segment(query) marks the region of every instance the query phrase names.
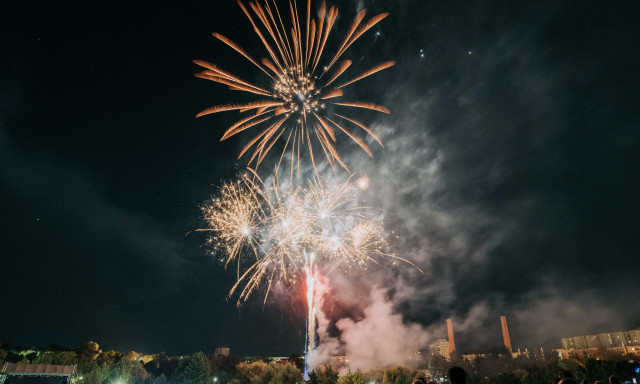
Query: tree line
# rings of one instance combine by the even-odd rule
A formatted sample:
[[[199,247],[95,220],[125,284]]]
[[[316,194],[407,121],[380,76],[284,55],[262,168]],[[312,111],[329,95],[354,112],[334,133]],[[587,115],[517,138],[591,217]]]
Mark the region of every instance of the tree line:
[[[248,359],[237,356],[207,356],[201,352],[183,356],[171,356],[165,353],[145,355],[133,351],[126,353],[114,351],[102,351],[96,342],[88,342],[77,349],[72,350],[57,346],[36,350],[13,350],[6,345],[0,345],[0,367],[3,362],[64,365],[77,365],[80,384],[303,384],[303,361],[298,355],[293,355],[283,363],[260,357]],[[437,356],[430,356],[415,367],[394,367],[366,372],[344,372],[340,374],[330,366],[320,368],[310,373],[306,384],[411,384],[415,378],[420,377],[434,383],[445,377],[450,367],[456,365],[466,369],[470,383],[485,384],[546,384],[563,375],[569,374],[580,380],[599,380],[605,382],[611,374],[623,380],[640,379],[640,366],[633,356],[608,355],[593,359],[580,360],[538,356],[511,358],[508,354],[492,353],[470,360],[465,360],[455,355],[450,361]]]

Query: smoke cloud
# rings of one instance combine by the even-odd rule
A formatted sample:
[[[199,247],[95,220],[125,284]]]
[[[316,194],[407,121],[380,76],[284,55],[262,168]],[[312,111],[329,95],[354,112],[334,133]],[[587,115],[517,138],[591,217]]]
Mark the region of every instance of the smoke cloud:
[[[446,337],[445,319],[452,317],[458,351],[482,351],[502,345],[499,316],[506,315],[514,349],[540,347],[547,349],[560,347],[560,337],[633,328],[640,324],[640,311],[629,306],[629,298],[639,292],[631,277],[639,271],[632,249],[638,245],[631,212],[639,212],[637,198],[626,192],[638,179],[629,180],[632,145],[601,129],[603,112],[617,107],[607,101],[589,113],[582,106],[592,101],[587,95],[578,97],[567,90],[568,82],[587,89],[614,67],[610,62],[600,61],[584,72],[575,72],[575,67],[555,65],[563,53],[549,53],[547,32],[561,16],[552,13],[522,38],[523,24],[505,20],[499,32],[486,34],[478,23],[470,22],[468,34],[478,33],[471,47],[452,26],[442,25],[443,11],[434,9],[424,21],[403,24],[376,43],[375,58],[390,55],[396,45],[407,47],[392,74],[370,79],[353,98],[375,99],[392,110],[391,117],[375,120],[369,125],[383,141],[384,149],[369,137],[368,143],[374,152],[373,161],[351,143],[338,148],[353,172],[371,177],[371,186],[362,196],[370,206],[381,208],[387,231],[397,237],[393,244],[397,254],[416,263],[425,274],[406,266],[371,269],[332,279],[334,300],[341,301],[341,310],[326,311],[320,323],[336,335],[326,338],[314,358],[338,352],[348,354],[354,369],[409,363],[408,350],[426,347],[430,340]],[[421,59],[420,46],[401,41],[401,36],[433,34]],[[390,10],[399,19],[412,19],[407,7]],[[335,177],[326,164],[320,167],[324,180]],[[459,11],[473,21],[476,8]],[[395,79],[391,88],[382,80],[385,76]]]
[[[388,294],[388,289],[375,288],[366,299],[366,304],[362,307],[362,311],[359,316],[341,318],[333,323],[328,318],[326,314],[321,310],[318,317],[320,345],[310,354],[310,366],[314,368],[322,364],[331,364],[331,357],[337,355],[346,356],[349,361],[347,368],[359,371],[364,371],[380,368],[406,364],[417,358],[417,353],[422,350],[430,338],[430,333],[419,324],[406,322],[402,314],[398,312]],[[340,300],[342,294],[324,296],[320,309],[329,300]],[[329,327],[335,327],[340,336],[330,336]]]

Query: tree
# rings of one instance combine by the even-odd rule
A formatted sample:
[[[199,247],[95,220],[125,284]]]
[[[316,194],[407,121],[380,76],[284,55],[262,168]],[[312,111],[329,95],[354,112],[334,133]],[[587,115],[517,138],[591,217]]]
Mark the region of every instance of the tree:
[[[348,373],[343,376],[339,379],[338,384],[364,384],[365,382],[364,377],[360,372],[352,373],[349,369]]]
[[[2,348],[0,348],[0,363],[4,362],[9,352],[6,350]]]
[[[90,341],[80,346],[76,351],[78,364],[78,368],[79,374],[87,377],[89,373],[99,370],[99,365],[97,361],[102,352],[99,348],[98,343]],[[98,376],[101,376],[101,373],[96,373],[96,375],[91,376],[98,381]],[[91,384],[100,384],[98,382]],[[102,379],[100,377],[100,382]]]
[[[124,360],[127,365],[128,374],[130,378],[131,382],[138,383],[143,383],[149,376],[148,372],[144,368],[141,362],[137,360],[132,361]]]
[[[163,374],[161,374],[161,375],[154,379],[153,384],[167,384],[168,381],[167,380],[166,376]]]
[[[53,361],[55,357],[55,353],[53,352],[44,352],[35,359],[33,363],[36,364],[43,364],[50,365],[55,364]]]
[[[312,370],[309,374],[308,372],[309,379],[306,382],[306,384],[319,384],[318,377],[318,376],[315,371],[316,370]]]
[[[522,384],[546,384],[550,381],[545,379],[538,374],[536,373],[532,373],[527,376],[522,380]]]
[[[27,363],[29,364],[33,362],[39,356],[39,352],[31,350],[30,350],[25,353],[24,354],[24,359],[22,359],[27,361],[21,361],[21,363]]]
[[[128,360],[136,360],[140,359],[143,355],[140,353],[133,351],[131,351],[127,353],[122,357]]]
[[[102,365],[101,369],[103,378],[107,383],[117,382],[121,382],[129,384],[142,384],[148,376],[147,372],[139,361],[130,361],[125,359],[121,359],[111,366]]]
[[[238,364],[236,368],[237,372],[235,379],[232,381],[236,384],[252,384],[260,382],[260,378],[263,374],[266,369],[267,364],[261,361],[257,361],[250,363],[246,363],[242,362]]]
[[[180,359],[175,357],[171,357],[165,352],[160,352],[162,353],[153,356],[153,360],[147,362],[144,366],[145,369],[152,374],[157,377],[164,375],[167,380],[171,381],[172,378],[179,363]]]
[[[89,371],[85,374],[84,375],[84,379],[83,383],[86,384],[101,384],[104,378],[102,376],[100,372],[101,371],[97,369]]]
[[[232,383],[235,377],[235,373],[232,373],[223,371],[220,371],[216,372],[212,372],[213,379],[215,384],[227,384]]]
[[[263,377],[261,383],[264,384],[296,384],[302,382],[302,372],[294,366],[289,364],[279,364],[271,363],[273,364],[268,364],[268,368]]]
[[[449,362],[443,357],[439,355],[432,355],[428,360],[428,366],[430,370],[436,372],[434,373],[439,373],[444,374],[448,370],[451,365],[451,363]]]
[[[81,346],[76,350],[81,360],[83,359],[90,360],[94,360],[103,352],[99,348],[99,344],[93,341],[89,341]]]
[[[521,381],[516,374],[512,373],[500,373],[495,376],[490,378],[488,382],[488,384],[519,384],[522,382]]]
[[[104,366],[111,367],[118,363],[123,357],[123,353],[116,351],[107,351],[102,353],[94,360],[99,366]]]
[[[318,384],[337,384],[337,383],[339,379],[339,375],[337,372],[333,371],[331,366],[327,366],[327,367],[321,370],[318,374]]]
[[[198,352],[192,355],[183,357],[180,361],[176,370],[175,379],[179,384],[210,384],[210,370],[209,363],[205,355],[201,352]]]
[[[45,352],[39,355],[33,362],[39,364],[64,365],[74,365],[78,364],[78,360],[76,352],[72,351],[61,351],[57,352]]]
[[[383,377],[382,384],[411,384],[412,381],[416,373],[414,370],[409,370],[405,368],[399,366],[385,370]]]
[[[223,372],[231,374],[235,374],[236,370],[236,366],[243,360],[237,356],[232,356],[216,355],[210,358],[210,362],[212,373],[218,373]]]
[[[237,374],[233,382],[236,384],[296,384],[302,382],[302,375],[301,371],[291,364],[265,363],[261,361],[255,361],[251,363],[240,363],[237,367]]]

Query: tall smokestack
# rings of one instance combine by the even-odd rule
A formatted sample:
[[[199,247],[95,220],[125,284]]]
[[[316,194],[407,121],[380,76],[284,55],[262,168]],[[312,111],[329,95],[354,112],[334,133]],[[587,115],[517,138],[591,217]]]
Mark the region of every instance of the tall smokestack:
[[[448,338],[449,344],[449,353],[450,355],[454,353],[455,351],[455,345],[453,329],[452,324],[452,319],[447,319]]]
[[[512,348],[510,340],[506,318],[504,315],[500,317],[502,329],[504,344],[504,345],[511,354],[512,352]]]

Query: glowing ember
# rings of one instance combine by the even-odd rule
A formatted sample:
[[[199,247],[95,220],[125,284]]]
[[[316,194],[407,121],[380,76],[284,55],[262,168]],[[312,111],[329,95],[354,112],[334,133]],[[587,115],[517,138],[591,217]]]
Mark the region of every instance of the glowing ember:
[[[357,185],[360,190],[367,190],[369,187],[370,183],[370,179],[365,175],[366,176],[362,176],[356,181]]]

